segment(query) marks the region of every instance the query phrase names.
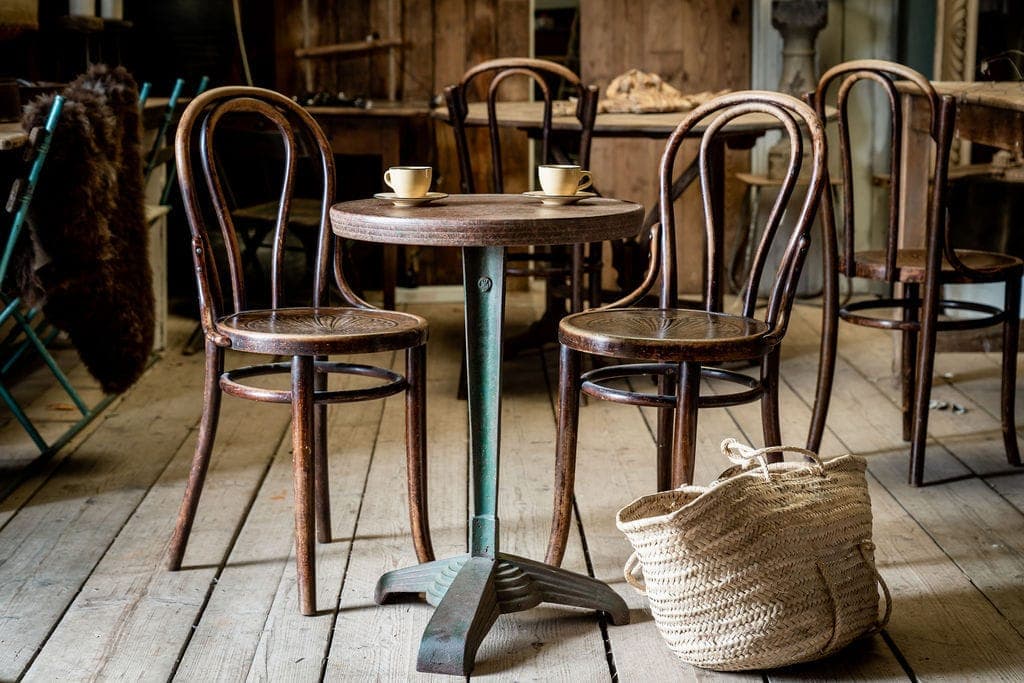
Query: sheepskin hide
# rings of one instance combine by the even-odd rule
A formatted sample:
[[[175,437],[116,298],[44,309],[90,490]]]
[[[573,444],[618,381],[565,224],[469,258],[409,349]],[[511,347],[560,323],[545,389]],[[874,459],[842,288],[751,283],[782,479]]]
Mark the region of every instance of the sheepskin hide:
[[[68,334],[87,368],[107,393],[119,393],[131,386],[143,372],[153,345],[154,323],[154,302],[151,271],[148,261],[148,227],[145,221],[138,94],[135,82],[125,69],[97,65],[69,85],[62,94],[66,101],[31,205],[28,223],[34,247],[32,282],[23,280],[22,292],[28,300],[42,301],[46,318]],[[25,108],[25,130],[44,124],[52,102],[52,96],[40,98]]]

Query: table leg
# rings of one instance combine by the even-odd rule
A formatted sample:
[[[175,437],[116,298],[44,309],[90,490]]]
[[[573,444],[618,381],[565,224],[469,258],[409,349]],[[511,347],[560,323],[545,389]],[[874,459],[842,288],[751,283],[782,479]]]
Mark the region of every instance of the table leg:
[[[468,405],[470,450],[473,482],[473,515],[470,534],[472,555],[494,558],[498,548],[497,499],[501,396],[501,348],[505,294],[505,249],[501,247],[463,247]]]
[[[418,655],[417,670],[466,676],[472,671],[477,649],[499,614],[527,610],[545,601],[605,611],[615,625],[628,623],[629,611],[622,599],[606,585],[598,580],[500,552],[497,510],[501,393],[501,345],[505,291],[505,249],[501,247],[468,247],[463,249],[465,287],[470,447],[473,484],[473,516],[470,523],[470,554],[387,572],[377,583],[374,599],[379,605],[402,596],[423,594],[436,609],[425,630]]]

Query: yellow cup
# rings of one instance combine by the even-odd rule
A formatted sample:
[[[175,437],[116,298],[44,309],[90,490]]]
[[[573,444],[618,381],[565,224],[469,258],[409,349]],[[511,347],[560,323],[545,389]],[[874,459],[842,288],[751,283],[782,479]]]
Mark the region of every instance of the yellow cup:
[[[432,168],[428,166],[392,166],[384,173],[384,182],[393,189],[396,196],[403,198],[416,198],[425,196],[429,190],[432,177]]]
[[[592,185],[591,173],[586,170],[582,170],[579,165],[561,164],[538,165],[539,182],[543,191],[546,195],[565,196],[571,196]]]

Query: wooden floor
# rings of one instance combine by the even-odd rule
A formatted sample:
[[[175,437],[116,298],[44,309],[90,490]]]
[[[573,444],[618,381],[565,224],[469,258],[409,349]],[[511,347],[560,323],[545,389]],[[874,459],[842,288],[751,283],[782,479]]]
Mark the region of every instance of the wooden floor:
[[[288,409],[225,398],[216,451],[182,572],[170,573],[162,565],[191,457],[200,410],[201,358],[178,352],[192,324],[178,319],[171,326],[171,349],[77,438],[0,500],[0,679],[415,680],[416,645],[432,609],[422,604],[373,605],[371,588],[381,572],[414,562],[404,495],[402,407],[400,399],[331,408],[333,541],[317,547],[319,617],[299,617],[293,562]],[[631,549],[613,524],[616,510],[655,487],[650,416],[637,410],[593,401],[583,409],[577,497],[579,519],[564,566],[610,582],[632,607],[632,625],[606,628],[592,613],[547,606],[502,618],[480,649],[475,675],[505,680],[953,680],[1024,680],[1024,473],[1006,467],[996,419],[1000,370],[997,355],[948,353],[939,358],[934,397],[967,408],[932,412],[927,478],[945,482],[915,490],[906,486],[907,446],[898,439],[897,388],[891,370],[891,339],[886,333],[845,326],[825,455],[852,451],[868,457],[879,565],[896,601],[887,632],[857,644],[832,659],[787,670],[736,676],[695,670],[677,661],[663,644],[640,596],[623,582],[620,570]],[[505,364],[500,511],[503,549],[541,559],[550,515],[554,429],[552,400],[555,353],[524,355]],[[431,321],[428,416],[432,529],[438,555],[464,551],[468,508],[465,404],[454,400],[461,336],[461,307],[446,303],[411,306]],[[799,306],[784,350],[782,399],[785,441],[803,444],[816,371],[817,308]],[[728,464],[716,451],[725,435],[760,442],[758,408],[702,411],[699,426],[698,480],[705,483]],[[32,375],[18,389],[36,417],[55,431],[68,419],[65,400]],[[0,474],[13,483],[32,454],[17,424],[7,419],[0,430]],[[530,320],[532,302],[522,294],[509,308],[516,325]]]

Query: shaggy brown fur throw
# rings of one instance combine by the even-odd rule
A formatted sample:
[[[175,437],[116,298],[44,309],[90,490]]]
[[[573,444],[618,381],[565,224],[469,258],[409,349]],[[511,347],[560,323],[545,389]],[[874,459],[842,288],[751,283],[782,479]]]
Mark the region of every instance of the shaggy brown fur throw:
[[[148,227],[145,221],[138,94],[135,82],[125,69],[97,65],[69,85],[62,94],[66,101],[30,208],[29,225],[34,245],[34,287],[22,288],[27,299],[42,300],[46,319],[67,332],[87,368],[108,394],[124,391],[137,380],[145,368],[154,340],[154,302],[151,271],[148,261]],[[25,130],[44,124],[53,96],[40,98],[25,108]]]

